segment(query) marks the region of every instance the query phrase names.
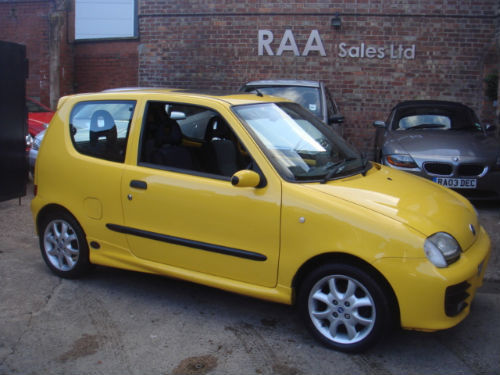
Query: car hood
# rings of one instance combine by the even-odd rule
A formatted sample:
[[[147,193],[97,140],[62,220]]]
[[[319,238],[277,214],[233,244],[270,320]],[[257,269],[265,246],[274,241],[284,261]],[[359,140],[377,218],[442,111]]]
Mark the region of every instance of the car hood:
[[[461,156],[470,159],[486,159],[495,161],[499,150],[499,142],[494,137],[488,136],[480,132],[456,131],[450,131],[417,130],[411,131],[391,132],[386,144],[389,148],[395,152],[407,153],[413,156],[427,157],[431,156],[448,157],[452,157]]]
[[[460,244],[463,250],[469,249],[475,239],[475,234],[469,229],[472,224],[477,232],[479,228],[478,219],[475,210],[467,200],[458,194],[420,177],[376,164],[365,176],[359,175],[331,181],[325,184],[308,184],[307,187],[313,190],[351,202],[398,221],[416,230],[426,236],[439,232],[446,232],[454,236]]]

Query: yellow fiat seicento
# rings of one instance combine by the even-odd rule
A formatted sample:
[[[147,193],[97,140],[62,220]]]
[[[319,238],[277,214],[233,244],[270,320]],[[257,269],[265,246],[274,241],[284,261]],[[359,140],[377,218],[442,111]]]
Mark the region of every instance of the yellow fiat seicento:
[[[296,103],[260,95],[212,96],[160,89],[128,89],[63,97],[41,145],[35,170],[35,196],[31,205],[44,261],[57,276],[72,278],[81,275],[94,264],[173,277],[280,303],[295,304],[308,329],[321,342],[334,349],[349,352],[362,351],[376,342],[392,326],[428,331],[450,328],[466,318],[477,288],[481,285],[490,252],[490,241],[470,203],[460,195],[427,180],[368,161],[333,131]]]

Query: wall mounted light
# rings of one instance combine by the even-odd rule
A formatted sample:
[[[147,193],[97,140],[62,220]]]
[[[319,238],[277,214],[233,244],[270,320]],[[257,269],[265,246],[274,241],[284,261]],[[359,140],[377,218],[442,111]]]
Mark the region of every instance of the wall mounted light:
[[[339,13],[336,13],[334,17],[331,20],[331,26],[335,29],[337,30],[341,29],[341,25],[342,25],[341,19]]]
[[[10,9],[9,14],[9,15],[12,19],[17,20],[17,16],[16,7],[15,9],[14,7]]]

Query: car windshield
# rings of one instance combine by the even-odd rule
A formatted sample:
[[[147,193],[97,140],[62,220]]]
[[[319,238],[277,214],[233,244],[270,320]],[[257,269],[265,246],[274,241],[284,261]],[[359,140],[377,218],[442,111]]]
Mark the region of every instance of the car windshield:
[[[430,129],[442,131],[453,130],[482,131],[479,121],[473,111],[466,108],[457,107],[452,108],[426,107],[417,107],[419,108],[402,109],[395,112],[393,124],[393,130],[404,130],[408,131],[415,130],[425,130]]]
[[[296,103],[265,103],[236,106],[232,109],[247,127],[271,161],[280,174],[287,180],[307,180],[311,181],[324,180],[361,172],[366,168],[366,163],[358,152],[348,144],[334,131]]]
[[[256,90],[263,94],[281,97],[295,102],[301,105],[320,118],[322,117],[322,111],[320,97],[320,92],[319,88],[314,87],[292,86],[266,86],[264,87],[258,87],[248,92],[256,92]]]

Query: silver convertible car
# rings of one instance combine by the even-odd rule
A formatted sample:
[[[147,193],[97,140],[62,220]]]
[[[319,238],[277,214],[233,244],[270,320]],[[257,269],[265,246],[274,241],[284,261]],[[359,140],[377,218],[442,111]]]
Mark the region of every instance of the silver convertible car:
[[[470,199],[500,199],[500,143],[495,133],[496,127],[482,125],[472,109],[460,103],[440,101],[405,101],[396,105],[391,112],[387,122],[377,121],[373,124],[376,128],[375,160],[385,165],[419,175],[459,192]]]

